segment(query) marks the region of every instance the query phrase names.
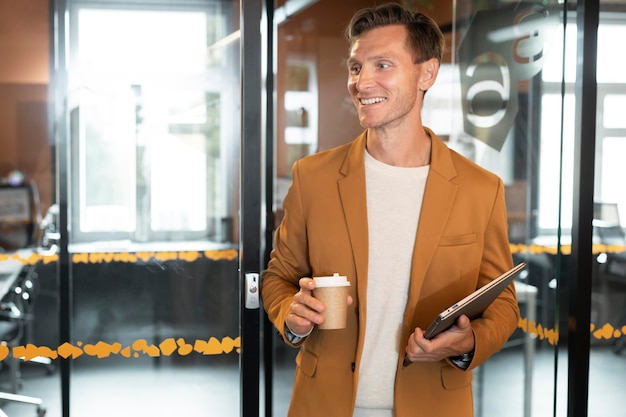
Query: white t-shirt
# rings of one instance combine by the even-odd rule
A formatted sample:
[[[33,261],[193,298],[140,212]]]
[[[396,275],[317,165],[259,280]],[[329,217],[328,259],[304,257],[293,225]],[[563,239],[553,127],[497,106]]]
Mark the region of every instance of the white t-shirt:
[[[398,355],[403,354],[406,342],[399,339],[407,299],[413,250],[429,166],[410,168],[390,166],[376,160],[366,152],[365,159],[369,246],[369,255],[366,312],[366,326],[363,352],[361,360],[354,417],[392,417],[395,378]]]

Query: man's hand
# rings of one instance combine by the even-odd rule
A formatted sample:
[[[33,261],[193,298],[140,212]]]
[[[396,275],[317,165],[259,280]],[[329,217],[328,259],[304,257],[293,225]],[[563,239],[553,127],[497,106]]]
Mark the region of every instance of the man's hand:
[[[474,337],[469,318],[462,314],[451,328],[441,333],[434,338],[430,340],[424,338],[424,331],[418,328],[410,335],[406,349],[406,355],[405,362],[426,361],[438,361],[447,358],[461,355],[471,352],[474,348]]]
[[[315,281],[310,278],[306,277],[299,280],[299,284],[300,290],[295,294],[292,302],[289,308],[289,312],[285,320],[287,327],[294,333],[300,335],[308,334],[312,329],[314,325],[323,323],[324,319],[322,314],[326,307],[323,302],[313,296],[312,293],[315,287]],[[348,305],[352,305],[352,297],[348,295]]]

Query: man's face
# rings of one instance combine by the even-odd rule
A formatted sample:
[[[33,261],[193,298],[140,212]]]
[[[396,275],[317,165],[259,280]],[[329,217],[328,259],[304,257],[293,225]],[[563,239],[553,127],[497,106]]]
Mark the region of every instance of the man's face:
[[[401,25],[389,25],[363,32],[353,44],[348,62],[348,89],[358,113],[361,125],[366,128],[392,127],[407,122],[412,123],[419,118],[423,93],[420,89],[420,76],[423,64],[414,64],[412,54],[407,45],[407,29]]]

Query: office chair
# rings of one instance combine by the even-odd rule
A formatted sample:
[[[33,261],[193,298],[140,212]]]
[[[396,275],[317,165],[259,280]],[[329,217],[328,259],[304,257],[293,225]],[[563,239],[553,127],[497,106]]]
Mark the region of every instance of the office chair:
[[[22,291],[15,291],[15,288],[24,288],[18,285],[9,291],[5,297],[0,303],[0,339],[1,343],[11,349],[18,345],[22,339],[29,317],[25,312],[23,300]],[[36,406],[37,416],[41,417],[45,415],[46,410],[42,406],[43,400],[36,397],[17,394],[20,388],[19,374],[20,376],[20,358],[15,358],[10,353],[5,360],[8,364],[10,379],[10,391],[0,391],[0,417],[9,417],[2,409],[3,402],[13,402],[25,404],[30,404]],[[21,283],[19,285],[25,285]]]
[[[0,179],[0,252],[9,252],[34,247],[40,221],[38,191],[33,181],[25,181],[21,173],[14,171],[8,176]],[[0,286],[2,289],[0,297],[0,342],[11,350],[22,342],[32,316],[32,303],[36,295],[37,283],[33,275],[34,267],[8,262],[2,262]],[[46,414],[40,398],[17,394],[20,388],[20,358],[14,358],[11,352],[5,360],[10,376],[10,391],[0,392],[0,417],[7,417],[1,406],[6,402],[10,402],[36,405],[38,417]]]

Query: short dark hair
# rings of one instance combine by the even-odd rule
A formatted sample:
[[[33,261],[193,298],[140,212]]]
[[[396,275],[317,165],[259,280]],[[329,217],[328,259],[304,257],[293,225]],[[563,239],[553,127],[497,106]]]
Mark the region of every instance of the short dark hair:
[[[444,36],[436,22],[431,18],[420,12],[412,12],[398,4],[389,2],[375,7],[363,8],[355,13],[345,31],[345,35],[349,42],[351,47],[361,34],[375,28],[390,25],[405,25],[408,34],[407,41],[410,48],[414,53],[414,62],[419,64],[435,57],[441,63],[445,46]]]

